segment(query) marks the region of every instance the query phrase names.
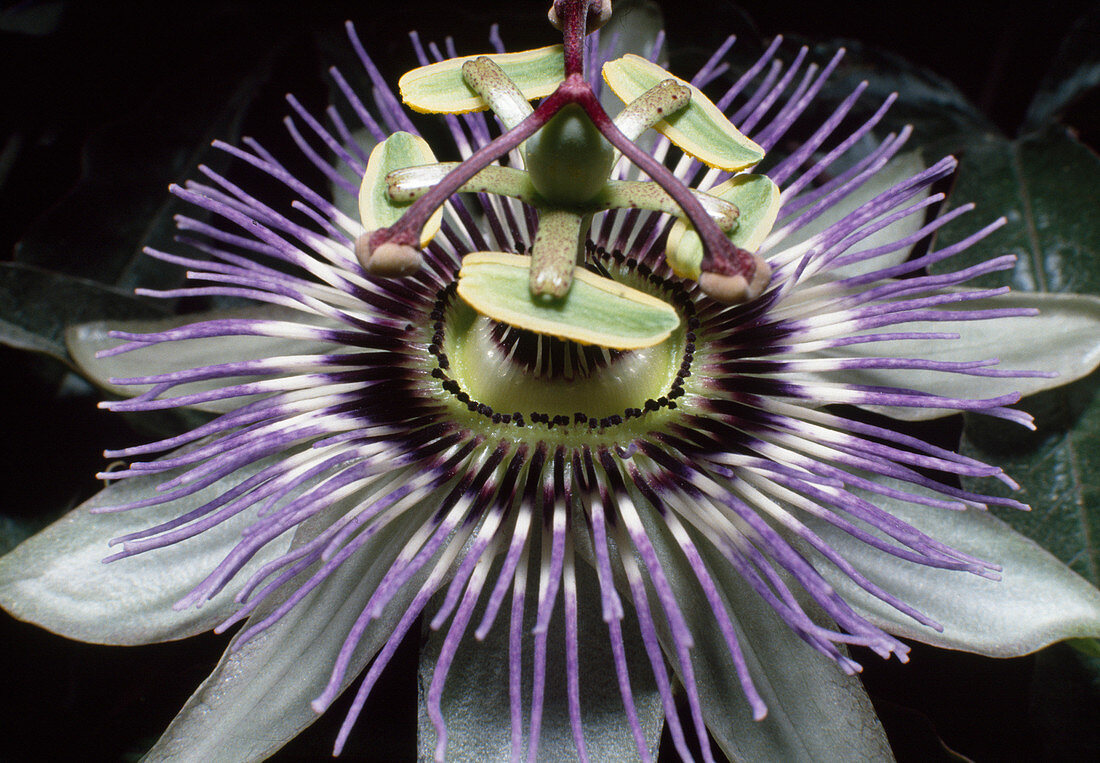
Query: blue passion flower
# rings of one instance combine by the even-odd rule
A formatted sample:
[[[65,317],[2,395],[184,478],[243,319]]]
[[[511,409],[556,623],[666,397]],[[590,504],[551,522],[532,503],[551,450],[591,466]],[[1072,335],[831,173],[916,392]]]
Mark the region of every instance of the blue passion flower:
[[[217,145],[296,197],[281,209],[214,170],[172,191],[205,214],[178,218],[182,250],[147,254],[187,269],[194,286],[144,295],[237,297],[255,306],[168,325],[82,328],[72,340],[85,370],[122,397],[102,406],[127,413],[191,406],[212,416],[183,435],[106,453],[127,466],[103,474],[110,488],[0,561],[3,603],[14,614],[83,640],[134,644],[241,626],[222,662],[151,752],[150,758],[259,759],[277,749],[351,686],[355,695],[334,749],[339,754],[373,686],[407,633],[424,625],[422,751],[439,759],[652,759],[663,719],[678,755],[713,760],[707,727],[726,756],[750,759],[890,754],[866,699],[852,678],[860,651],[907,660],[904,637],[994,655],[1021,654],[1062,638],[1100,634],[1100,593],[982,510],[1025,505],[958,487],[960,476],[1014,482],[998,468],[927,443],[857,409],[913,421],[966,410],[1031,425],[1013,402],[1090,370],[1062,362],[1088,344],[1096,324],[1074,324],[1062,301],[966,286],[974,277],[1013,266],[1010,254],[941,275],[927,274],[1003,224],[994,220],[958,244],[912,256],[914,246],[971,208],[935,215],[954,159],[926,165],[903,149],[908,133],[875,136],[890,99],[867,120],[841,132],[864,86],[808,127],[806,112],[841,58],[810,64],[806,48],[784,64],[778,39],[713,102],[701,92],[725,72],[730,39],[687,81],[660,69],[661,38],[637,55],[620,56],[606,29],[610,3],[558,0],[551,17],[564,30],[565,48],[507,56],[496,33],[493,55],[460,59],[413,39],[422,63],[403,92],[417,110],[442,112],[463,162],[440,164],[349,25],[349,36],[374,90],[364,95],[331,70],[345,103],[319,119],[291,98],[290,135],[332,188],[310,188],[256,141]],[[1057,334],[1055,351],[1025,352],[1018,337]],[[627,104],[613,119],[598,104],[606,86]],[[797,123],[804,141],[778,149]]]

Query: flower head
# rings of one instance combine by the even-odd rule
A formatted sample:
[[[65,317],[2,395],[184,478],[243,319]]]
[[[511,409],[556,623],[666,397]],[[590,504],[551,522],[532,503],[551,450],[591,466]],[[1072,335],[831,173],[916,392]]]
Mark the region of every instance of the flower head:
[[[130,413],[191,405],[216,416],[180,436],[106,453],[129,464],[103,477],[138,486],[131,501],[101,501],[93,511],[133,515],[138,526],[114,539],[110,569],[186,547],[218,549],[217,558],[176,605],[178,612],[209,608],[188,627],[222,630],[243,622],[227,660],[304,632],[324,634],[302,683],[319,713],[351,684],[356,695],[335,747],[340,752],[369,692],[404,637],[423,618],[433,632],[425,702],[439,760],[448,755],[449,682],[495,672],[508,684],[509,756],[533,760],[547,750],[546,718],[583,759],[607,740],[586,737],[591,693],[613,685],[621,734],[643,760],[653,751],[649,715],[663,716],[679,755],[689,759],[691,736],[707,760],[716,704],[761,722],[782,698],[752,640],[798,641],[829,659],[827,671],[857,672],[852,645],[906,660],[898,632],[935,640],[947,625],[904,594],[907,579],[999,579],[1000,563],[925,532],[915,517],[1021,504],[960,489],[958,476],[1012,480],[999,469],[929,444],[839,405],[890,411],[905,419],[969,410],[1029,425],[1013,386],[1048,384],[1049,373],[1002,369],[990,356],[957,357],[937,349],[976,322],[1024,320],[1036,311],[997,303],[1005,290],[967,288],[969,278],[1012,266],[1009,255],[945,275],[925,274],[1002,224],[994,221],[960,244],[909,258],[912,246],[970,209],[930,216],[943,197],[930,189],[955,169],[950,158],[895,179],[907,133],[887,136],[865,150],[889,102],[847,135],[837,132],[863,90],[858,87],[792,151],[772,156],[840,60],[807,66],[804,48],[788,66],[778,62],[779,40],[714,103],[701,93],[724,67],[727,44],[687,83],[640,56],[606,61],[595,28],[611,4],[558,0],[553,17],[565,30],[565,49],[521,54],[448,60],[413,37],[425,68],[411,73],[405,101],[438,95],[449,112],[463,112],[448,76],[500,121],[478,112],[445,117],[464,161],[439,164],[349,26],[351,40],[376,89],[373,106],[334,70],[334,80],[362,127],[350,128],[334,109],[326,126],[292,99],[291,136],[334,187],[335,201],[296,178],[256,141],[219,147],[290,189],[293,209],[277,209],[212,169],[174,192],[218,221],[178,220],[188,254],[150,250],[148,255],[188,268],[194,286],[147,295],[243,297],[259,306],[154,331],[116,331],[99,361],[187,353],[181,367],[111,380],[137,394],[103,406]],[[547,93],[522,84],[523,68],[547,65],[561,62]],[[627,107],[612,120],[598,103],[600,70]],[[495,638],[501,668],[463,656]],[[607,654],[605,676],[584,670],[596,652]],[[958,394],[956,379],[975,380],[983,395]],[[688,707],[684,724],[676,707],[677,684]],[[901,581],[867,570],[905,570]]]

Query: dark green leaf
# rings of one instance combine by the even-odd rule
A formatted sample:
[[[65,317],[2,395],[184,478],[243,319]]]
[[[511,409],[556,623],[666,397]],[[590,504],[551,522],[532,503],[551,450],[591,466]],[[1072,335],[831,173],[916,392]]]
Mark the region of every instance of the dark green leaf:
[[[3,263],[0,267],[0,342],[16,348],[40,352],[66,363],[71,363],[64,341],[64,330],[67,325],[97,319],[116,320],[163,315],[151,303],[137,298],[127,291],[84,279],[16,263]]]
[[[31,535],[40,528],[40,523],[0,515],[0,555],[5,554]]]
[[[1100,9],[1078,20],[1063,42],[1028,110],[1024,127],[1025,131],[1038,130],[1052,121],[1060,120],[1072,125],[1076,124],[1073,112],[1091,90],[1093,94],[1100,93],[1100,48],[1096,43],[1100,30]]]
[[[1070,385],[1029,398],[1023,406],[1035,415],[1038,431],[1030,432],[1004,423],[978,419],[968,420],[962,446],[963,452],[1000,466],[1022,486],[1014,496],[1032,505],[1030,513],[1002,511],[996,513],[1017,530],[1034,539],[1094,584],[1100,582],[1100,489],[1095,476],[1100,473],[1100,375],[1095,374]],[[983,484],[977,487],[1000,493],[1011,492],[1003,486]]]
[[[1100,190],[1100,159],[1062,127],[1054,125],[1014,142],[991,134],[970,143],[960,158],[958,177],[950,202],[953,208],[972,201],[978,205],[976,213],[984,223],[1003,213],[1009,223],[959,256],[940,264],[940,272],[981,262],[1006,253],[1016,253],[1019,259],[1013,271],[988,275],[972,283],[990,286],[1010,285],[1019,290],[1036,291],[1100,293],[1100,220],[1096,213]],[[964,220],[949,226],[937,237],[936,248],[941,249],[972,233],[975,224]]]
[[[142,255],[142,247],[171,248],[175,232],[174,215],[190,207],[167,193],[167,185],[195,176],[195,167],[203,162],[217,169],[228,162],[224,153],[210,146],[214,138],[235,141],[248,106],[257,95],[268,65],[264,59],[241,61],[238,53],[211,45],[199,64],[164,82],[140,108],[107,125],[91,138],[84,151],[82,176],[74,188],[52,209],[33,224],[15,250],[16,261],[128,288],[169,286],[182,279],[182,272]]]

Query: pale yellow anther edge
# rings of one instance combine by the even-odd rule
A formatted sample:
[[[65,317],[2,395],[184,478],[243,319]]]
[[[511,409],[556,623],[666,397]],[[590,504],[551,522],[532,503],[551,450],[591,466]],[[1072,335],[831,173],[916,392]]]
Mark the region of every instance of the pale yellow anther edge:
[[[608,85],[623,102],[628,104],[665,80],[673,79],[691,90],[691,98],[687,106],[654,125],[655,129],[686,153],[713,167],[730,171],[737,171],[754,165],[764,158],[764,150],[734,127],[716,105],[697,88],[671,74],[655,64],[634,54],[604,64],[602,75]]]
[[[656,345],[668,338],[679,325],[680,317],[671,305],[655,297],[581,268],[575,269],[573,286],[568,297],[555,303],[537,302],[528,294],[528,277],[531,259],[527,256],[498,252],[475,252],[464,257],[457,285],[457,294],[477,312],[494,320],[519,328],[576,342],[623,350],[639,349]],[[633,333],[610,333],[606,330],[614,321],[605,319],[610,315]],[[570,322],[570,316],[580,316],[576,322]],[[653,328],[639,330],[645,324]]]
[[[436,159],[427,142],[419,137],[406,132],[397,132],[375,146],[371,153],[360,188],[358,201],[361,220],[365,229],[370,232],[391,226],[399,220],[407,209],[409,202],[397,203],[390,197],[386,180],[388,173],[401,169],[435,163]],[[429,219],[420,232],[420,246],[425,248],[440,230],[443,212],[440,208]]]
[[[404,74],[399,80],[398,86],[403,102],[413,110],[423,113],[449,113],[458,114],[487,109],[489,104],[467,84],[462,69],[464,63],[481,58],[482,54],[451,59],[415,69]],[[564,79],[564,62],[562,45],[557,45],[514,53],[486,55],[505,72],[528,101],[550,95]]]
[[[750,252],[755,252],[772,229],[777,218],[780,205],[780,190],[768,176],[752,174],[741,174],[733,177],[706,192],[710,196],[719,198],[736,206],[739,210],[738,227],[726,236],[731,243]],[[670,230],[666,245],[666,261],[675,274],[681,278],[700,279],[703,246],[701,239],[685,219],[681,217]]]

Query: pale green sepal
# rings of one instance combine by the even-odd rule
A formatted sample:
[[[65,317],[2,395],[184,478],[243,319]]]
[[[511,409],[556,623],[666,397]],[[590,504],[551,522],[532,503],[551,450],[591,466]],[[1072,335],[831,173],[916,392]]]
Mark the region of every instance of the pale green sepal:
[[[232,590],[223,591],[200,607],[177,611],[171,608],[210,574],[240,540],[242,532],[255,518],[247,511],[178,544],[104,564],[104,558],[122,549],[107,542],[121,535],[142,530],[180,516],[226,492],[272,462],[264,461],[245,467],[194,494],[152,507],[114,513],[91,514],[93,508],[117,505],[154,496],[155,486],[181,473],[176,469],[161,475],[130,478],[116,482],[0,558],[0,604],[14,616],[69,638],[101,644],[136,645],[185,638],[214,628],[236,608]],[[286,552],[291,538],[277,539],[260,551],[240,572],[245,579],[265,563]]]
[[[704,718],[711,734],[729,759],[737,761],[893,761],[889,743],[872,705],[858,678],[846,674],[832,661],[807,645],[708,542],[692,534],[725,603],[755,686],[767,706],[767,717],[755,721],[711,608],[678,544],[664,527],[663,521],[646,503],[636,501],[644,524],[694,639],[691,661]],[[659,632],[669,665],[681,673],[666,631]],[[810,602],[802,602],[809,612],[814,612]]]
[[[365,229],[371,231],[389,227],[401,219],[408,207],[408,202],[397,202],[390,197],[386,180],[388,174],[396,170],[436,163],[436,159],[430,147],[424,139],[406,132],[395,132],[372,150],[359,192],[359,208],[360,218]],[[425,247],[440,229],[442,220],[442,207],[429,218],[420,233],[420,246]]]
[[[464,62],[479,59],[481,54],[450,59],[418,68],[403,74],[398,84],[402,100],[413,110],[424,113],[450,113],[457,114],[487,109],[488,105],[466,82],[462,69]],[[564,79],[564,62],[562,45],[557,45],[514,53],[486,55],[505,72],[526,99],[531,100],[551,94]]]
[[[673,78],[692,90],[691,102],[684,108],[656,124],[654,128],[682,150],[710,166],[730,171],[740,170],[756,164],[764,157],[764,150],[734,127],[720,110],[701,91],[640,56],[629,54],[623,57],[605,64],[602,71],[604,79],[617,96],[625,103],[629,103],[663,81]]]
[[[316,315],[276,306],[262,306],[175,317],[150,321],[96,322],[67,328],[65,336],[67,348],[80,372],[98,386],[119,397],[133,397],[149,390],[152,385],[123,385],[111,383],[112,378],[132,378],[186,370],[219,364],[267,358],[347,352],[349,348],[322,342],[258,336],[218,336],[166,342],[107,357],[96,357],[97,352],[119,346],[124,341],[108,336],[110,330],[136,333],[156,333],[207,320],[231,319],[286,320],[313,325],[333,325]],[[218,378],[180,385],[168,393],[173,396],[203,392],[259,378],[253,377]],[[255,398],[251,397],[236,397],[193,405],[194,409],[217,413],[233,410]]]
[[[789,220],[784,220],[775,230],[775,236],[767,242],[770,254],[778,254],[778,262],[786,262],[799,257],[814,243],[814,238],[874,198],[926,169],[919,150],[898,155],[856,189],[827,206],[819,215],[796,230],[788,231],[786,225],[807,211],[803,208]],[[914,213],[893,222],[856,243],[844,255],[871,250],[906,238],[917,232],[925,224],[925,210],[919,210]],[[908,259],[914,245],[909,245],[870,259],[844,264],[826,271],[817,278],[838,279],[862,274],[900,264]],[[931,193],[927,185],[916,193],[904,206],[911,206],[925,200]],[[872,225],[874,220],[862,227]]]
[[[478,252],[465,256],[459,275],[457,292],[474,310],[495,320],[538,333],[615,349],[636,349],[655,345],[666,339],[679,324],[679,316],[672,306],[656,298],[581,268],[575,268],[573,285],[566,298],[558,300],[537,300],[531,296],[529,284],[530,257],[494,252]]]
[[[894,516],[943,543],[971,555],[1002,566],[1001,581],[988,580],[971,573],[936,569],[899,559],[871,547],[824,522],[803,518],[837,552],[875,583],[944,626],[943,633],[921,625],[861,589],[824,561],[817,566],[847,602],[873,623],[897,635],[941,647],[964,650],[994,657],[1014,657],[1030,653],[1060,640],[1100,637],[1100,592],[1048,552],[989,513],[974,509],[955,511],[908,503],[894,498],[877,495],[867,497]],[[880,477],[874,481],[893,488],[938,498],[929,490]]]
[[[894,341],[859,344],[828,351],[827,357],[874,357],[919,358],[941,361],[969,361],[996,358],[1001,362],[994,368],[1056,372],[1056,377],[998,378],[919,370],[857,369],[820,374],[817,378],[833,382],[914,389],[952,398],[980,399],[1018,392],[1025,396],[1075,381],[1100,367],[1100,297],[1088,295],[1016,292],[957,305],[953,309],[1038,308],[1040,315],[977,321],[943,321],[906,323],[899,329],[903,331],[959,333],[960,339]],[[864,407],[904,421],[926,420],[953,413],[952,409]]]
[[[707,193],[735,205],[740,213],[737,219],[737,227],[726,236],[734,245],[750,252],[755,252],[774,225],[780,206],[780,190],[768,176],[752,174],[739,174],[711,189]],[[702,240],[684,217],[675,223],[668,236],[666,247],[666,260],[675,273],[682,278],[698,279],[704,252]]]
[[[149,761],[257,761],[266,759],[319,717],[309,705],[322,692],[330,677],[335,659],[352,625],[401,550],[403,543],[430,514],[432,506],[419,505],[378,533],[276,623],[234,652],[228,649],[213,672],[193,694],[144,760]],[[343,686],[351,684],[384,644],[424,577],[420,574],[403,587],[366,632],[351,660]],[[314,571],[311,567],[273,594],[271,600],[262,604],[245,626],[256,623],[280,604]],[[293,546],[301,546],[323,529],[333,514],[347,509],[338,504],[321,519],[299,529]],[[360,724],[370,724],[370,718],[361,718]]]
[[[448,734],[447,761],[510,761],[511,733],[509,690],[509,608],[506,602],[484,642],[476,642],[472,632],[481,619],[483,607],[477,608],[449,671],[441,703]],[[582,719],[588,755],[592,761],[637,760],[636,748],[624,712],[611,651],[607,625],[602,620],[598,585],[590,568],[582,562],[577,564],[579,653],[579,681]],[[568,713],[565,678],[564,628],[560,593],[557,608],[548,633],[547,681],[539,747],[539,760],[560,761],[577,759]],[[650,754],[656,760],[664,713],[635,621],[623,620],[623,636],[634,703]],[[439,632],[426,630],[427,640],[420,654],[418,759],[433,760],[437,735],[427,714],[426,695],[446,634],[446,624]],[[537,603],[537,576],[533,575],[525,613],[523,666],[524,684],[529,687],[533,668],[533,646],[530,637]],[[524,700],[523,752],[527,750],[530,704]],[[433,613],[443,600],[438,595],[427,611]]]

